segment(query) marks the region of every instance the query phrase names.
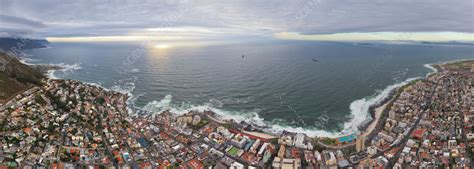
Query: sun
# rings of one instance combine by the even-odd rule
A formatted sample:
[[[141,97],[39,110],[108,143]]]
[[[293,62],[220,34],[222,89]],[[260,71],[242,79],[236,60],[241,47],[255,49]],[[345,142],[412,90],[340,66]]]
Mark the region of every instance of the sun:
[[[154,47],[160,49],[166,49],[172,47],[170,45],[166,44],[157,44],[159,45],[155,45]]]

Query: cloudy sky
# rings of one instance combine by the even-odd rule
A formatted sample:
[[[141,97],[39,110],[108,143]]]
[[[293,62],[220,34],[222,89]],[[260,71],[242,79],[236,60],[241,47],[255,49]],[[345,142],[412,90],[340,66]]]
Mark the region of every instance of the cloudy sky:
[[[164,0],[57,0],[0,0],[0,36],[21,36],[27,32],[36,37],[44,37],[52,41],[137,41],[151,39],[178,41],[258,39],[335,40],[341,41],[348,40],[354,41],[363,40],[391,40],[395,41],[416,40],[441,41],[474,41],[474,1],[470,0],[386,0],[260,0],[256,1],[246,0],[224,0],[220,1],[212,0]]]

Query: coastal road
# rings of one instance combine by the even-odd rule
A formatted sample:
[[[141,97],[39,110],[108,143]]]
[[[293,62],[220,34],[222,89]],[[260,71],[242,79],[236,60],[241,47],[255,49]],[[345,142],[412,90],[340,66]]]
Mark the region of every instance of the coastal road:
[[[400,143],[397,144],[393,146],[389,149],[384,152],[386,152],[396,147],[398,147],[400,148],[397,152],[393,158],[389,159],[389,161],[388,165],[391,169],[393,167],[397,159],[399,158],[402,151],[406,144],[406,143],[413,132],[419,124],[423,116],[426,112],[428,108],[429,107],[425,107],[421,112],[421,113],[418,114],[417,119],[414,124],[410,130],[408,135],[401,140]],[[433,87],[431,90],[430,95],[426,101],[427,104],[425,105],[431,105],[433,95],[435,94],[435,91],[441,79],[440,79],[435,83],[434,83]],[[383,155],[383,154],[384,153],[380,154]]]

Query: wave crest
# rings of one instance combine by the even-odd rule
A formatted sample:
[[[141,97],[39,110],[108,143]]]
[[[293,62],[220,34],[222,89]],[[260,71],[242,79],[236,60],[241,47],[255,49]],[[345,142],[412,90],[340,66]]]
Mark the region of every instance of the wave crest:
[[[350,105],[351,115],[351,120],[345,123],[344,124],[344,128],[343,133],[353,132],[358,131],[358,127],[366,121],[366,119],[372,119],[369,112],[369,108],[374,105],[380,104],[381,102],[390,96],[390,92],[395,89],[405,85],[409,83],[414,80],[420,79],[420,77],[415,77],[417,78],[410,78],[400,83],[394,84],[387,87],[383,90],[382,91],[378,91],[377,94],[373,95],[374,96],[367,97],[353,101]]]
[[[47,76],[52,79],[58,79],[61,77],[58,77],[56,73],[58,72],[58,71],[63,73],[64,74],[71,73],[75,71],[76,70],[82,69],[82,68],[79,63],[71,64],[60,63],[58,64],[48,64],[48,65],[56,67],[58,67],[61,69],[49,70],[47,72]]]

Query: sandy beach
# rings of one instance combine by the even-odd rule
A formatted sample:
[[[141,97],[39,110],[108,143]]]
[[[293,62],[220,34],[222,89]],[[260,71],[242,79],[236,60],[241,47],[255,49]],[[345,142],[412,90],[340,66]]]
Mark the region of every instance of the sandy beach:
[[[375,116],[374,118],[368,127],[364,130],[363,135],[364,136],[368,136],[375,128],[378,122],[379,121],[383,111],[387,106],[393,99],[394,98],[392,98],[384,104],[376,108],[375,107],[374,116]]]
[[[277,138],[276,136],[265,133],[259,132],[255,132],[247,131],[243,130],[242,132],[246,134],[252,135],[258,137],[270,140],[271,139]]]

